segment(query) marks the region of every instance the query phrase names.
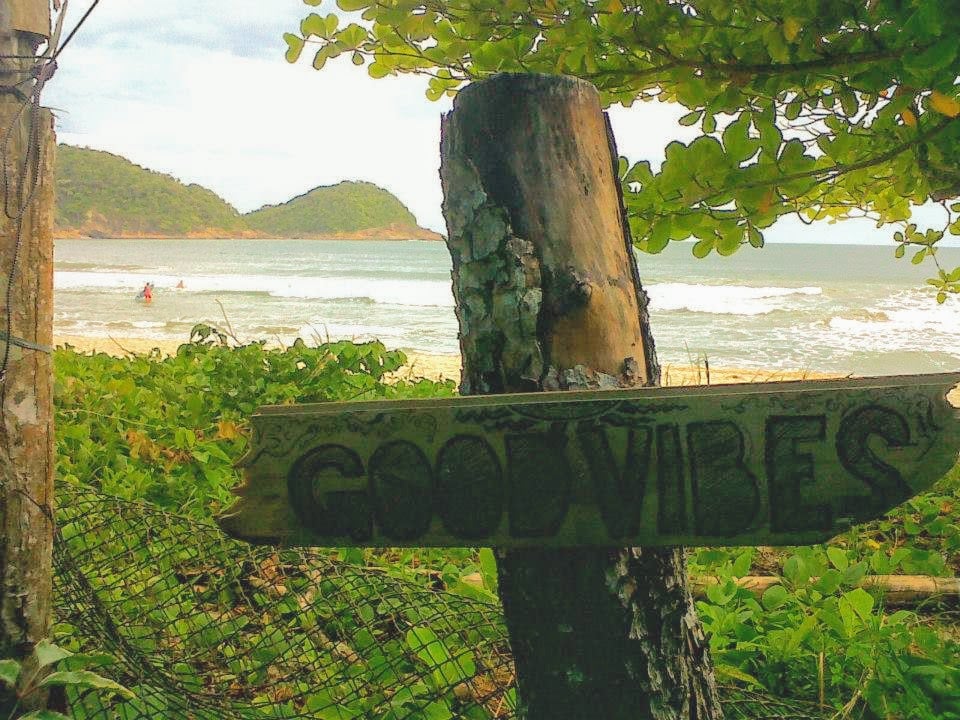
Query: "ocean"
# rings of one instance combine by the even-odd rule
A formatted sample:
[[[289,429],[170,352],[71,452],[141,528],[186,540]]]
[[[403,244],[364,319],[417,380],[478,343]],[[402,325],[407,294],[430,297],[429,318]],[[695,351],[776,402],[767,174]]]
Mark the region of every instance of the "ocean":
[[[379,339],[389,346],[430,354],[458,354],[457,324],[450,284],[450,258],[443,243],[272,240],[57,240],[55,246],[55,333],[64,335],[161,338],[186,341],[195,323],[224,324],[224,314],[240,340]],[[895,260],[891,246],[770,244],[761,250],[745,248],[732,257],[694,258],[685,244],[674,244],[659,256],[638,255],[641,277],[651,299],[651,317],[658,354],[662,364],[691,364],[706,357],[713,367],[788,369],[879,375],[960,370],[960,297],[938,306],[924,281],[932,272],[928,264],[916,268],[906,260]],[[960,266],[960,249],[941,249],[944,267]],[[135,298],[146,282],[154,283],[154,300],[148,306]]]

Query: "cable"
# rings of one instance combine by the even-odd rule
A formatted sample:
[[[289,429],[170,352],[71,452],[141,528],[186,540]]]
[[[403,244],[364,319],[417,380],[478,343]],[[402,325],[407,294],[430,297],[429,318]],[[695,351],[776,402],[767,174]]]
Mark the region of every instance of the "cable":
[[[53,62],[60,54],[70,42],[74,36],[83,25],[87,19],[99,3],[100,0],[95,0],[83,15],[78,23],[68,35],[66,39],[60,44],[51,57],[49,62]]]
[[[0,336],[5,341],[3,355],[0,364],[0,414],[5,406],[6,378],[12,345],[40,352],[49,352],[48,347],[14,336],[12,330],[13,292],[23,240],[24,219],[38,187],[42,160],[41,135],[39,125],[41,107],[40,97],[45,84],[53,75],[56,69],[56,59],[84,24],[101,0],[94,0],[77,24],[62,43],[50,55],[34,57],[35,63],[30,72],[35,82],[30,94],[21,105],[4,134],[0,153],[3,169],[3,211],[15,224],[15,238],[10,268],[7,277],[4,306],[5,316],[5,331]],[[29,105],[30,111],[27,146],[24,161],[18,178],[16,191],[17,209],[15,213],[10,213],[11,187],[6,168],[9,142],[25,110]],[[63,4],[54,34],[48,42],[57,43],[67,5]]]

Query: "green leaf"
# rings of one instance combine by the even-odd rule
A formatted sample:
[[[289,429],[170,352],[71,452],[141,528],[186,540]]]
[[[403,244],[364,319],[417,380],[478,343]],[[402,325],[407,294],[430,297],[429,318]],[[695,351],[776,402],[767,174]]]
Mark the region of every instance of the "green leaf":
[[[724,148],[728,156],[737,163],[745,161],[754,155],[760,146],[760,141],[749,136],[751,120],[749,113],[743,112],[739,119],[727,126],[723,131],[722,140]]]
[[[738,588],[736,584],[730,578],[720,583],[708,585],[706,589],[706,595],[709,601],[714,604],[720,606],[726,605],[736,596]]]
[[[750,548],[739,553],[732,565],[732,572],[734,577],[741,577],[748,574],[751,566],[754,554],[754,550]]]
[[[390,74],[390,69],[378,60],[367,66],[368,73],[372,78],[377,79],[383,78]]]
[[[77,688],[89,688],[103,690],[118,694],[129,699],[135,697],[133,692],[116,682],[90,671],[79,670],[77,671],[60,671],[49,674],[40,681],[39,687],[66,686]]]
[[[445,645],[428,626],[410,628],[406,634],[406,646],[415,653],[432,669],[450,660],[450,655]]]
[[[781,585],[777,584],[770,587],[764,592],[761,598],[761,604],[767,610],[774,610],[780,607],[787,601],[789,594],[787,590]]]
[[[715,246],[719,255],[727,257],[735,253],[741,247],[744,234],[744,230],[735,225],[734,227],[724,232],[717,240]]]
[[[285,56],[286,60],[290,63],[295,63],[299,58],[305,44],[305,42],[303,38],[291,33],[284,33],[283,38],[288,46]]]
[[[335,13],[331,13],[326,16],[324,23],[326,32],[326,37],[331,37],[336,32],[339,22],[339,17]]]
[[[312,65],[315,70],[321,70],[324,66],[328,58],[327,45],[319,49],[315,54]]]
[[[0,681],[9,686],[15,685],[21,669],[21,665],[18,661],[11,659],[2,659],[0,662]]]
[[[694,256],[701,259],[705,257],[713,250],[716,240],[715,238],[704,238],[695,243],[692,250]]]
[[[68,716],[52,710],[44,709],[32,711],[24,715],[19,716],[20,720],[73,720]]]
[[[52,665],[67,657],[71,657],[72,653],[53,644],[46,640],[42,640],[35,646],[34,651],[39,667],[42,668]]]
[[[679,119],[679,124],[685,126],[692,126],[698,122],[702,114],[702,112],[698,110],[687,113]]]
[[[492,549],[488,548],[480,548],[478,556],[481,572],[485,587],[493,593],[498,593],[498,570],[494,553]]]
[[[374,3],[369,0],[337,0],[337,6],[342,10],[349,12],[353,12],[365,9]],[[321,0],[316,4],[320,4]]]
[[[817,591],[825,595],[832,595],[840,586],[842,582],[842,575],[837,569],[829,569],[822,573],[816,582],[813,586]]]
[[[350,24],[337,34],[337,42],[339,46],[346,50],[354,50],[360,47],[368,38],[367,32],[360,26],[356,24]]]
[[[327,37],[325,24],[323,18],[319,15],[315,13],[311,13],[301,21],[300,27],[301,33],[304,39],[313,36]]]
[[[826,553],[831,563],[837,570],[842,571],[846,569],[849,564],[846,552],[840,548],[831,546],[827,548]]]
[[[936,43],[920,54],[905,54],[903,62],[905,67],[914,73],[929,76],[949,66],[956,56],[958,49],[958,44],[955,37],[948,37]]]
[[[763,687],[762,683],[752,675],[734,666],[723,663],[717,663],[715,667],[715,674],[718,679],[723,680],[733,680],[741,682],[747,685],[759,688]]]
[[[874,605],[874,600],[872,596],[863,589],[858,587],[846,593],[841,597],[851,606],[862,619],[866,620],[870,615]]]

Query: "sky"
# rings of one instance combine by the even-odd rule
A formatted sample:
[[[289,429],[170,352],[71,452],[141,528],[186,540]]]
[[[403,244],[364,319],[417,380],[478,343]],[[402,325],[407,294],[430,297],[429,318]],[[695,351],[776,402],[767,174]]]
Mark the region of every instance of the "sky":
[[[294,66],[285,61],[282,33],[295,30],[306,13],[333,11],[332,0],[315,9],[298,0],[102,0],[60,57],[58,72],[45,91],[44,103],[56,110],[59,142],[118,153],[138,164],[211,189],[243,212],[285,201],[312,188],[348,180],[368,180],[389,190],[407,205],[423,226],[444,232],[438,172],[440,117],[451,108],[449,98],[434,103],[425,98],[426,78],[407,76],[374,80],[343,56],[317,73],[306,58]],[[690,140],[697,131],[676,124],[685,109],[664,103],[641,103],[630,109],[611,107],[611,118],[621,155],[660,164],[666,144],[673,139]],[[889,242],[891,230],[877,230],[867,221],[817,225],[815,231],[787,218],[768,232],[768,240],[815,242]],[[91,0],[71,0],[64,36],[90,5]]]

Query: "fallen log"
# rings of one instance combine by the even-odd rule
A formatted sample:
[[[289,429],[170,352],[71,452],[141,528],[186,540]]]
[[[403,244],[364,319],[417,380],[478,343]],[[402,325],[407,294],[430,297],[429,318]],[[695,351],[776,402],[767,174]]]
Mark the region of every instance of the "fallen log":
[[[960,606],[960,578],[950,578],[915,575],[869,575],[861,579],[856,585],[861,588],[880,591],[885,605],[899,607],[916,607],[928,602],[931,607],[947,604]],[[750,591],[759,599],[766,590],[783,582],[779,576],[745,576],[733,579],[738,585]],[[718,584],[721,579],[711,576],[691,576],[691,589],[695,599],[706,599],[707,588]],[[480,573],[473,573],[460,578],[463,583],[482,589],[484,585]],[[816,578],[810,580],[815,583]]]
[[[856,584],[861,588],[880,591],[886,606],[908,607],[929,603],[960,605],[960,578],[950,578],[915,575],[867,575]],[[782,578],[775,576],[745,576],[734,580],[738,585],[750,591],[759,598],[766,590],[775,585],[782,584]],[[709,586],[718,584],[719,578],[708,576],[693,576],[690,581],[695,598],[704,599]],[[816,578],[810,580],[815,583]]]

